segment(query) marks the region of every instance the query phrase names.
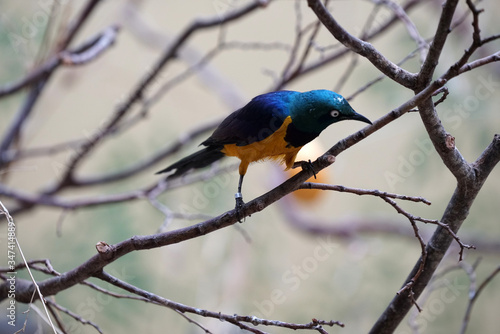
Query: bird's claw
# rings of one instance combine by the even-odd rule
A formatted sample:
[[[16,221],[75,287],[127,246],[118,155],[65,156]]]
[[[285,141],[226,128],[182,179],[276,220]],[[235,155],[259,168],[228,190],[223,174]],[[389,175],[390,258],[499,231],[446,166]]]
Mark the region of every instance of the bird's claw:
[[[303,170],[311,171],[312,172],[315,179],[316,179],[316,173],[315,171],[312,163],[311,160],[307,160],[309,161],[301,161],[295,162],[293,167],[291,168],[296,168],[300,166],[302,169]]]
[[[242,223],[242,218],[241,210],[244,204],[244,203],[241,192],[237,192],[235,195],[235,199],[236,203],[235,208],[237,216],[239,222]]]

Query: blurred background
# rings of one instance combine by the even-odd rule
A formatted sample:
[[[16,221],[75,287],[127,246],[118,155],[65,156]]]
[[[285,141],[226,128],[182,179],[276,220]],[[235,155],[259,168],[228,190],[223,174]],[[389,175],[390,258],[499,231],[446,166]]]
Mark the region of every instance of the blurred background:
[[[331,333],[362,333],[368,331],[401,286],[420,254],[420,247],[409,222],[380,198],[322,191],[312,197],[304,189],[301,196],[292,194],[241,223],[192,240],[162,248],[128,254],[106,267],[106,271],[134,285],[174,301],[203,309],[306,324],[313,318],[342,321],[347,326],[326,329]],[[332,89],[348,98],[381,74],[366,60],[348,54],[291,80],[283,80],[300,29],[306,37],[313,33],[315,18],[304,1],[274,1],[235,21],[195,33],[160,74],[125,120],[133,125],[103,140],[76,171],[76,176],[87,179],[118,172],[147,159],[195,129],[216,122],[257,95],[277,88],[295,90]],[[105,1],[93,12],[71,46],[75,47],[115,23],[121,27],[115,45],[87,65],[59,68],[44,89],[28,121],[23,126],[20,140],[10,149],[31,150],[62,145],[64,149],[20,159],[0,171],[0,183],[23,193],[35,194],[56,183],[82,142],[95,135],[150,71],[168,45],[197,18],[216,18],[244,6],[246,2],[226,0],[184,2],[186,1]],[[131,237],[184,227],[233,209],[238,177],[235,158],[223,160],[224,171],[202,181],[166,191],[153,203],[145,199],[71,210],[42,206],[14,214],[18,236],[27,259],[49,259],[57,272],[69,271],[94,255],[97,241],[113,244]],[[409,113],[338,156],[334,164],[321,172],[321,182],[427,198],[433,205],[398,201],[402,208],[417,216],[439,220],[455,188],[455,180],[436,154],[417,113]],[[498,202],[500,171],[497,167],[488,178],[459,234],[463,242],[476,245],[478,250],[467,250],[461,264],[455,242],[432,283],[418,302],[424,312],[411,311],[396,333],[459,333],[468,300],[471,266],[481,259],[474,273],[478,285],[500,264],[500,236]],[[0,86],[17,81],[52,56],[62,30],[81,9],[82,4],[68,1],[0,1]],[[499,131],[500,67],[495,63],[459,76],[447,84],[450,95],[437,107],[445,128],[456,138],[456,145],[468,162],[474,161]],[[167,308],[125,299],[116,299],[80,285],[55,295],[54,301],[98,325],[104,333],[137,332],[200,333],[204,332]],[[178,152],[118,182],[66,189],[56,195],[68,201],[131,192],[159,181],[154,173],[197,149],[197,145],[210,135],[210,129],[183,145]],[[354,109],[374,121],[412,97],[412,92],[385,78],[349,100]],[[374,12],[373,1],[331,1],[328,8],[345,28],[359,37],[371,15],[375,15],[369,31],[375,30],[394,14],[383,5]],[[500,279],[491,281],[474,308],[468,332],[496,333],[500,299]],[[418,48],[403,24],[398,22],[369,42],[396,64]],[[243,192],[246,202],[266,192],[290,176],[279,166],[265,162],[250,166]],[[465,3],[461,3],[455,18],[464,22],[454,29],[442,55],[436,77],[458,60],[471,41],[471,19]],[[419,1],[407,12],[423,39],[432,38],[442,6],[440,1]],[[314,160],[341,139],[362,128],[360,122],[343,122],[329,127],[304,154]],[[321,26],[304,66],[319,62],[343,48]],[[0,134],[5,133],[26,99],[26,89],[0,99]],[[479,18],[483,37],[498,33],[498,1],[483,1],[477,6],[486,10]],[[218,320],[192,317],[214,333],[240,333],[239,329]],[[93,333],[95,329],[61,314],[70,333]],[[408,71],[418,72],[420,60],[418,51],[402,65]],[[480,58],[499,50],[498,41],[477,51]],[[303,37],[293,64],[297,64],[309,39]],[[418,225],[425,241],[436,226]],[[28,329],[36,330],[36,313],[28,314]],[[17,202],[0,194],[3,204],[14,209]],[[279,328],[258,327],[273,334],[290,332]],[[89,280],[112,291],[123,292],[98,280]],[[6,224],[2,221],[1,244],[6,240]],[[165,209],[178,215],[165,217]],[[26,316],[18,313],[20,326]],[[49,277],[37,272],[37,280]],[[21,269],[18,277],[29,278]]]

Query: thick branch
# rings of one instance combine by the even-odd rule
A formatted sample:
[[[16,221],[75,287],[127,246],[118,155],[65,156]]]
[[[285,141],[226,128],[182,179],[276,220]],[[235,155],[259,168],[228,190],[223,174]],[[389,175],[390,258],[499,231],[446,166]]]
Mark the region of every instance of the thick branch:
[[[500,160],[500,135],[496,134],[492,142],[473,165],[475,173],[475,177],[462,184],[459,183],[440,221],[448,226],[455,234],[469,214],[469,210],[488,175]],[[426,263],[421,274],[412,286],[415,298],[418,298],[429,282],[437,267],[444,256],[454,238],[444,227],[439,226],[426,246]],[[370,333],[393,333],[406,314],[413,305],[412,300],[405,295],[396,295],[370,331]],[[415,275],[420,269],[420,258],[403,285],[404,287]]]
[[[458,182],[462,182],[473,176],[472,169],[456,147],[455,144],[455,138],[445,130],[435,109],[433,101],[430,98],[420,104],[419,105],[420,116],[428,134],[437,152],[447,167],[456,178]]]

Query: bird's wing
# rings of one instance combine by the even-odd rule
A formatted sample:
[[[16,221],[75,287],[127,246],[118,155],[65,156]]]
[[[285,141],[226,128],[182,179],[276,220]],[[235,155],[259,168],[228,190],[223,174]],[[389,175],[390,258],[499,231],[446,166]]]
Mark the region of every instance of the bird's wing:
[[[283,96],[266,94],[256,97],[245,106],[229,115],[218,127],[210,137],[201,144],[207,146],[216,145],[235,144],[239,146],[244,146],[265,139],[281,127],[284,121],[289,114],[288,101]]]

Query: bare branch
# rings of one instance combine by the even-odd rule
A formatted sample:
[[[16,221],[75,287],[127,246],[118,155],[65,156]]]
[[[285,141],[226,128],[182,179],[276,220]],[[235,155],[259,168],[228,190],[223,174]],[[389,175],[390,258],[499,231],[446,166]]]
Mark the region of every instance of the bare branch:
[[[79,314],[75,313],[68,309],[60,305],[51,299],[49,298],[47,299],[46,300],[47,304],[68,315],[77,321],[83,324],[84,325],[89,325],[93,327],[98,332],[102,334],[103,334],[103,332],[96,323],[93,322],[89,320],[82,318]]]
[[[436,96],[440,94],[440,93],[444,93],[443,94],[434,104],[435,107],[446,100],[447,96],[449,95],[449,91],[447,87],[441,87],[440,89],[436,90],[436,92],[432,95],[435,96]]]
[[[405,26],[411,38],[415,41],[417,45],[417,49],[420,54],[420,59],[423,64],[427,55],[428,45],[424,38],[421,37],[416,26],[411,20],[403,8],[397,3],[393,1],[389,0],[371,0],[377,4],[382,4],[389,8],[398,18]]]
[[[438,25],[435,32],[433,41],[430,46],[429,51],[420,71],[418,75],[417,83],[418,90],[420,90],[427,86],[431,80],[439,59],[448,35],[451,30],[451,25],[458,1],[459,0],[447,0],[444,4]]]
[[[40,78],[53,71],[61,64],[60,58],[56,56],[49,59],[45,64],[41,66],[31,73],[24,78],[14,83],[8,84],[0,88],[0,97],[15,93],[16,92],[40,79]]]
[[[312,319],[310,323],[298,324],[213,312],[179,304],[136,287],[108,275],[104,271],[106,266],[133,251],[162,247],[205,235],[236,223],[240,219],[260,211],[297,189],[321,189],[380,197],[410,222],[413,230],[395,225],[382,224],[378,219],[354,219],[352,225],[314,226],[308,219],[300,219],[297,213],[284,210],[293,225],[309,233],[327,233],[343,238],[352,238],[356,232],[383,232],[416,237],[421,247],[420,257],[390,304],[372,329],[373,333],[392,333],[406,313],[415,306],[420,311],[417,301],[450,246],[458,248],[461,260],[465,249],[474,247],[461,242],[458,231],[488,175],[500,160],[500,138],[497,134],[490,145],[474,163],[468,163],[455,146],[454,137],[445,130],[435,109],[446,98],[448,81],[466,72],[499,60],[499,52],[477,59],[472,57],[481,45],[500,39],[500,34],[481,39],[479,10],[468,0],[469,13],[453,22],[456,1],[446,1],[434,39],[419,75],[404,71],[400,65],[421,50],[425,44],[406,12],[409,8],[420,1],[410,0],[400,6],[391,0],[372,0],[376,3],[359,39],[354,37],[338,24],[320,1],[309,0],[309,4],[319,19],[308,25],[302,26],[302,3],[297,0],[295,4],[296,13],[295,40],[293,46],[280,42],[271,43],[226,41],[226,23],[243,17],[265,3],[255,2],[220,16],[192,21],[166,48],[155,64],[132,89],[131,93],[108,119],[104,127],[97,129],[90,139],[27,150],[15,147],[16,140],[22,139],[20,134],[52,73],[61,65],[82,64],[96,57],[111,45],[113,32],[89,41],[75,49],[67,47],[99,1],[90,0],[66,34],[51,66],[50,60],[37,69],[48,66],[48,71],[38,74],[23,86],[35,83],[1,144],[2,162],[8,163],[32,156],[48,155],[78,145],[62,178],[44,189],[29,194],[14,185],[0,184],[0,193],[15,200],[19,210],[45,205],[64,209],[62,214],[78,208],[142,199],[147,201],[165,215],[163,227],[174,218],[206,220],[189,227],[146,236],[136,236],[113,245],[100,241],[97,254],[69,271],[61,274],[54,270],[49,261],[35,260],[14,266],[38,271],[52,276],[36,282],[20,279],[16,282],[16,300],[21,302],[56,294],[81,283],[103,293],[118,298],[128,298],[169,307],[189,321],[208,333],[208,329],[191,319],[192,314],[223,320],[249,332],[264,333],[256,325],[270,325],[293,329],[305,329],[326,333],[322,326],[342,325],[337,322]],[[314,70],[351,53],[353,60],[336,86],[340,88],[354,71],[359,54],[365,57],[384,74],[362,88],[358,92],[387,76],[415,92],[415,96],[378,119],[371,125],[338,142],[312,164],[313,168],[304,170],[263,195],[249,202],[237,213],[233,210],[215,217],[199,214],[183,214],[157,200],[160,194],[168,190],[187,185],[234,168],[216,165],[210,170],[170,182],[163,180],[126,193],[70,199],[60,194],[61,190],[71,187],[81,188],[121,180],[134,175],[181,148],[197,134],[196,130],[167,148],[122,171],[88,177],[80,176],[80,167],[105,139],[129,129],[148,114],[151,106],[173,88],[200,71],[224,50],[245,49],[285,50],[289,57],[280,77],[277,70],[270,69],[276,79],[275,86],[280,88]],[[430,138],[444,163],[457,179],[457,187],[440,220],[419,217],[403,209],[395,200],[406,200],[431,204],[423,198],[333,185],[303,183],[313,174],[327,167],[333,162],[332,158],[409,112],[417,109]],[[400,20],[419,47],[396,66],[364,39],[375,37]],[[472,44],[444,74],[438,76],[434,72],[449,33],[455,26],[472,16]],[[196,32],[213,27],[220,27],[217,45],[193,61],[187,60],[180,55]],[[167,81],[152,94],[145,95],[166,65],[175,60],[185,60],[188,65],[180,74]],[[341,43],[321,49],[315,45],[322,22]],[[129,295],[114,293],[89,282],[90,277],[98,277],[135,294]],[[392,17],[370,31],[376,14],[382,3],[390,8]],[[420,230],[419,222],[437,225],[431,239]],[[0,284],[0,299],[6,298],[6,284]],[[320,51],[319,60],[310,61],[313,51]],[[5,278],[7,268],[0,268],[0,277]],[[48,310],[54,313],[56,306],[49,305]],[[470,275],[476,274],[471,267]]]
[[[479,296],[488,284],[493,280],[496,275],[500,273],[500,265],[495,270],[491,272],[485,280],[481,283],[477,289],[473,288],[469,295],[469,300],[465,314],[463,320],[461,329],[459,334],[465,334],[469,323],[471,314],[474,306]],[[472,284],[472,279],[471,282]]]
[[[101,0],[88,0],[81,12],[76,19],[72,21],[64,37],[59,43],[58,47],[59,51],[66,49],[74,39],[77,34],[83,26],[87,21],[91,14],[101,2]]]
[[[459,70],[459,74],[461,74],[472,70],[479,67],[495,62],[500,61],[500,51],[489,56],[482,58],[476,60],[469,63],[463,65]]]
[[[18,137],[22,126],[31,113],[36,102],[37,102],[41,92],[59,63],[59,58],[55,58],[49,65],[50,70],[47,72],[43,72],[41,76],[34,83],[28,94],[24,104],[18,112],[3,138],[2,142],[0,144],[0,168],[4,166],[3,154],[12,144]],[[66,49],[87,18],[88,18],[96,6],[101,1],[97,0],[89,0],[89,1],[75,21],[74,20],[67,34],[60,44],[60,50]],[[25,85],[21,84],[19,88],[15,88],[14,91]]]
[[[301,5],[301,1],[295,1],[296,23],[296,32],[294,44],[287,63],[282,71],[280,82],[276,85],[275,89],[281,89],[287,81],[299,76],[310,53],[310,51],[314,44],[314,40],[319,32],[320,22],[318,21],[303,28],[301,27],[302,17],[300,5]],[[312,29],[312,31],[302,55],[296,65],[295,63],[296,59],[297,59],[300,45],[305,34]],[[295,64],[295,69],[291,69]]]
[[[119,28],[118,26],[114,25],[105,30],[98,36],[87,45],[85,45],[74,51],[63,51],[59,53],[62,65],[72,66],[79,65],[84,65],[98,57],[111,46],[114,44]]]
[[[165,51],[149,73],[142,79],[138,85],[128,97],[128,99],[119,106],[113,115],[104,125],[101,129],[92,135],[92,136],[70,160],[67,168],[63,175],[59,184],[54,190],[57,190],[66,186],[74,184],[74,172],[77,167],[82,161],[103,138],[107,136],[126,114],[128,114],[132,106],[142,98],[147,87],[151,85],[164,66],[171,60],[175,58],[178,51],[183,44],[198,30],[212,28],[235,20],[261,7],[263,3],[259,1],[254,1],[239,9],[229,13],[222,17],[217,16],[206,19],[200,19],[196,20],[189,25],[182,31],[174,42]]]
[[[341,185],[334,185],[318,183],[308,182],[304,182],[298,189],[310,189],[331,190],[341,192],[347,192],[359,195],[370,195],[379,197],[384,198],[391,198],[424,203],[431,206],[431,202],[422,197],[416,197],[396,194],[384,192],[377,190],[372,190],[346,187]]]
[[[109,174],[91,177],[85,177],[83,176],[75,177],[75,186],[87,186],[117,181],[137,174],[159,162],[169,156],[177,152],[187,144],[192,142],[196,138],[214,128],[221,121],[217,120],[217,121],[207,123],[195,128],[190,131],[179,136],[177,140],[172,141],[169,145],[150,157],[139,162],[138,163],[123,170]]]
[[[255,326],[259,325],[272,326],[294,329],[303,329],[320,330],[322,325],[331,326],[336,326],[344,327],[343,323],[336,321],[325,321],[313,319],[313,321],[307,324],[296,324],[273,320],[260,319],[254,316],[248,316],[230,315],[219,312],[215,312],[192,307],[183,304],[177,303],[144,290],[130,284],[108,274],[108,273],[102,271],[94,274],[94,276],[132,293],[136,294],[156,303],[167,307],[179,312],[186,313],[190,313],[205,317],[213,318],[228,322],[237,326],[243,329],[251,331],[255,333],[260,333],[262,332],[243,324],[248,323]]]
[[[319,19],[338,41],[339,41],[352,51],[366,58],[379,70],[393,80],[406,87],[411,89],[414,88],[416,76],[396,65],[379,52],[369,43],[363,41],[348,33],[344,28],[339,25],[320,0],[308,0],[308,4],[315,13]]]
[[[97,197],[93,196],[76,200],[64,200],[52,195],[37,194],[35,195],[26,193],[16,190],[10,189],[0,183],[0,193],[5,196],[7,196],[27,205],[40,205],[63,208],[64,209],[74,209],[82,207],[86,207],[105,204],[116,203],[138,199],[146,197],[148,192],[152,190],[156,185],[151,186],[141,190],[136,190],[124,193]]]
[[[91,61],[96,58],[109,48],[115,42],[118,31],[119,30],[117,26],[111,26],[98,35],[83,44],[74,50],[61,51],[18,82],[9,84],[3,87],[0,87],[0,97],[14,93],[27,86],[34,83],[44,76],[54,71],[59,65],[83,65]]]
[[[491,171],[500,160],[500,135],[495,135],[493,140],[476,162],[471,165],[474,169],[473,178],[469,177],[463,183],[459,183],[440,221],[442,225],[438,227],[427,244],[426,249],[426,256],[425,267],[421,270],[421,265],[422,257],[418,260],[403,286],[411,284],[413,295],[412,299],[408,299],[407,296],[396,295],[372,328],[370,333],[392,333],[402,320],[413,304],[413,300],[419,296],[427,285],[454,238],[450,231],[456,232],[469,214],[469,210],[484,182]],[[410,283],[417,273],[420,273],[417,281]]]

